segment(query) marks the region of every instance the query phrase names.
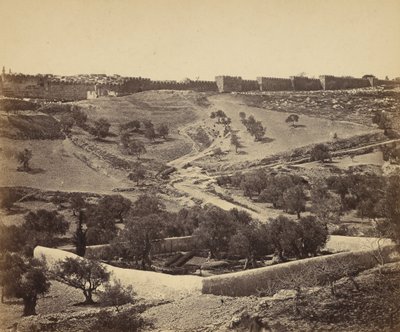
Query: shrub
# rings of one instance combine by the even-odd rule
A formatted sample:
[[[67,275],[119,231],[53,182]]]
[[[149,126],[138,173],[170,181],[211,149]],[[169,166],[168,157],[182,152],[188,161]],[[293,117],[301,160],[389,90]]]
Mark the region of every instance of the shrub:
[[[106,284],[104,291],[99,293],[98,298],[99,304],[104,307],[110,306],[114,306],[119,312],[119,306],[126,304],[135,302],[134,296],[137,295],[133,291],[131,286],[125,287],[122,286],[119,280],[115,280],[114,285]]]
[[[313,146],[315,147],[311,150],[311,160],[314,161],[319,161],[323,163],[327,160],[331,161],[332,159],[329,151],[329,147],[325,144],[321,144],[323,143]]]
[[[90,331],[105,332],[135,332],[141,330],[145,324],[145,320],[139,316],[136,309],[132,308],[121,312],[117,312],[115,315],[111,312],[106,310],[102,310],[97,314],[97,318],[91,327]]]

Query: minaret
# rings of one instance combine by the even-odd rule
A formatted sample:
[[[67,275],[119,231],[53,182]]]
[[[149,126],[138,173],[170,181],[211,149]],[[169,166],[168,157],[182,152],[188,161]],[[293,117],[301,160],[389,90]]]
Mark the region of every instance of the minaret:
[[[5,66],[3,66],[2,71],[2,79],[4,82],[5,76]]]

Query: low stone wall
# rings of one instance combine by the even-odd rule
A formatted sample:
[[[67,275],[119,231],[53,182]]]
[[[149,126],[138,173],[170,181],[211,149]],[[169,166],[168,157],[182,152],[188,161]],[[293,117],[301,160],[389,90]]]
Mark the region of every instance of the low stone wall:
[[[111,279],[116,279],[126,286],[131,285],[139,296],[149,299],[170,299],[190,294],[211,294],[229,296],[245,296],[256,294],[261,291],[273,294],[281,289],[288,288],[287,278],[298,279],[303,282],[302,287],[318,286],[325,273],[324,266],[337,267],[339,271],[347,263],[359,271],[377,266],[377,262],[374,256],[377,252],[378,244],[376,238],[359,238],[340,236],[331,236],[327,246],[331,251],[346,250],[351,251],[294,261],[266,267],[214,276],[204,278],[190,275],[182,276],[169,275],[157,272],[118,268],[107,264],[103,264],[112,274]],[[34,251],[34,258],[45,258],[50,269],[59,261],[69,257],[77,258],[78,256],[69,251],[38,246]],[[380,242],[381,253],[387,262],[400,260],[397,249],[390,240],[385,239]],[[107,245],[87,247],[88,252],[105,249]],[[338,275],[339,278],[345,275]]]
[[[202,282],[203,278],[195,276],[175,276],[149,271],[143,271],[139,270],[118,268],[107,264],[103,264],[108,271],[112,273],[111,280],[119,280],[123,286],[132,286],[133,290],[141,297],[148,299],[171,299],[190,294],[201,294]],[[58,261],[63,260],[68,257],[79,258],[75,254],[62,250],[37,246],[34,251],[34,258],[45,258],[49,268],[53,268]]]
[[[333,273],[339,278],[345,276],[346,270],[342,271],[344,264],[348,264],[353,269],[360,271],[374,267],[378,264],[373,255],[375,251],[371,250],[369,251],[348,252],[294,261],[280,264],[251,270],[214,276],[203,279],[203,284],[202,293],[207,294],[230,296],[248,296],[256,294],[260,292],[270,295],[272,295],[282,289],[286,289],[295,288],[296,281],[303,287],[314,287],[320,285],[322,280],[328,277],[327,273]],[[399,260],[398,253],[395,252],[394,246],[386,246],[383,250],[383,255],[387,262],[392,261]],[[334,268],[329,272],[327,272],[326,267]]]
[[[152,251],[154,254],[165,253],[172,253],[180,251],[184,251],[185,252],[200,249],[200,245],[197,240],[196,236],[186,236],[182,237],[178,237],[166,238],[154,241],[152,244]]]
[[[192,251],[198,249],[202,249],[195,236],[185,236],[183,237],[177,237],[167,238],[156,240],[152,243],[152,254],[159,254],[181,252],[185,252]],[[107,256],[110,246],[109,244],[104,244],[102,245],[94,245],[86,247],[86,256],[95,257],[100,259]],[[74,252],[74,247],[67,247],[62,249]]]

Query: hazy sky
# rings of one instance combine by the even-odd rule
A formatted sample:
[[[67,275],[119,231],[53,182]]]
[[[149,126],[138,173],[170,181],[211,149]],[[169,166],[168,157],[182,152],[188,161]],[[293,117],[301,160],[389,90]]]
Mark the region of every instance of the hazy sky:
[[[190,78],[211,79],[220,74],[237,75],[250,79],[260,76],[286,77],[304,72],[310,76],[324,74],[361,76],[370,73],[382,78],[388,74],[390,78],[400,76],[400,0],[266,0],[262,1],[252,0],[153,0],[149,1],[127,0],[38,0],[34,1],[0,0],[0,63],[16,72],[61,74],[100,73],[148,77],[154,79],[177,79]]]

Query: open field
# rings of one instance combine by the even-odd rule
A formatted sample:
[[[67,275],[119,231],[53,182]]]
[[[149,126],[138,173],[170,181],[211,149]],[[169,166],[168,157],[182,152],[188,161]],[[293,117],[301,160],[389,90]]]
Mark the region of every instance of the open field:
[[[0,142],[2,158],[0,158],[0,166],[2,170],[2,175],[0,179],[0,186],[17,186],[38,187],[42,189],[66,191],[110,192],[113,188],[123,186],[124,184],[90,168],[80,160],[74,156],[74,153],[79,153],[72,144],[64,140],[29,140],[25,141],[13,140],[2,138]],[[31,164],[32,171],[28,172],[17,172],[18,163],[12,156],[13,152],[24,149],[25,148],[31,149],[33,153]]]
[[[289,114],[261,108],[249,106],[241,102],[240,96],[221,94],[209,98],[213,106],[213,110],[222,109],[232,121],[231,128],[236,132],[239,137],[243,147],[239,149],[239,154],[235,153],[233,147],[230,146],[229,139],[225,139],[214,146],[221,146],[223,151],[229,152],[228,156],[222,158],[222,163],[231,163],[255,160],[261,159],[273,154],[312,144],[332,141],[336,132],[338,138],[346,139],[357,135],[381,131],[370,125],[366,126],[358,123],[347,122],[327,119],[316,115],[311,116],[301,115],[297,127],[293,127],[284,122]],[[253,115],[255,119],[261,121],[266,130],[265,139],[260,142],[254,142],[254,138],[247,132],[245,126],[240,122],[239,112],[245,112],[247,116]]]

